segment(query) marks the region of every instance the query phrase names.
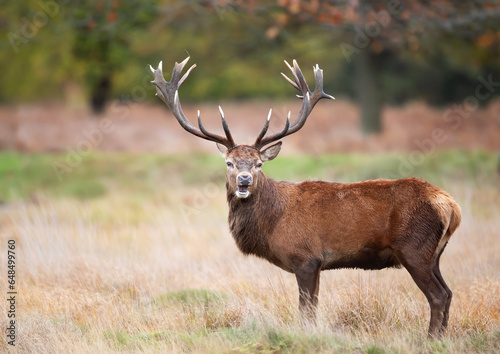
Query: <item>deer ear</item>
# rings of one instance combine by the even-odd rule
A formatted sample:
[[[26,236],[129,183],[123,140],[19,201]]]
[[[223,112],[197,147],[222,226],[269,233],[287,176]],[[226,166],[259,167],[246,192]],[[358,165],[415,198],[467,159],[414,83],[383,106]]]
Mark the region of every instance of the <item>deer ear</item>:
[[[263,162],[269,161],[274,159],[278,154],[279,153],[281,148],[282,143],[281,141],[277,143],[268,147],[260,152],[261,158]]]
[[[226,158],[227,156],[227,149],[224,145],[217,143],[217,147],[221,154],[223,158]]]

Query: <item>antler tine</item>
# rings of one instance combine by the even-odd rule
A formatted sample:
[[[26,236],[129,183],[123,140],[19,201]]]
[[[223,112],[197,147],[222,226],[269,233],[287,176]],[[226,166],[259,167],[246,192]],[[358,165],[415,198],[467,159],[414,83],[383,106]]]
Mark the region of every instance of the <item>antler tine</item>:
[[[254,146],[258,146],[260,145],[262,140],[267,132],[267,131],[269,127],[270,120],[272,113],[272,109],[270,109],[266,122],[264,126],[256,140],[254,144]]]
[[[202,124],[201,119],[200,112],[198,109],[198,125],[200,129],[201,132],[212,140],[216,142],[221,138],[219,135],[212,133],[206,130]],[[231,147],[235,145],[230,132],[221,107],[219,105],[219,109],[221,113],[222,123],[227,139],[227,141]]]
[[[298,90],[300,91],[299,87],[297,85],[294,81],[290,79],[282,72],[281,71],[281,75],[294,87]],[[286,61],[285,62],[286,64]]]
[[[285,74],[281,73],[286,80],[302,94],[296,96],[304,100],[302,106],[296,118],[290,123],[286,123],[287,129],[268,137],[264,137],[266,131],[269,123],[267,122],[263,130],[255,142],[254,146],[259,149],[272,142],[294,133],[301,129],[306,122],[307,118],[318,101],[323,98],[329,98],[334,99],[334,97],[325,93],[323,90],[323,72],[318,65],[313,67],[315,78],[315,88],[313,92],[311,92],[299,66],[296,60],[293,60],[293,67],[286,61],[284,61],[291,72],[294,80],[289,79]]]
[[[306,81],[298,64],[294,58],[293,63],[293,69],[294,75],[297,79],[298,77],[298,84],[302,93],[306,92],[310,92],[309,88]]]
[[[316,64],[315,68],[313,65],[313,69],[315,77],[315,89],[314,93],[317,94],[319,93],[322,96],[316,100],[318,100],[322,98],[326,98],[335,100],[335,99],[332,95],[326,94],[323,90],[323,70],[319,68],[319,64]]]
[[[290,118],[291,112],[289,112],[286,120],[284,128],[279,132],[264,138],[264,136],[267,131],[271,114],[271,112],[270,112],[264,128],[259,136],[253,146],[257,149],[259,149],[259,150],[266,145],[267,145],[272,142],[276,141],[287,135],[288,135],[290,124],[289,119],[290,121]]]
[[[180,63],[175,63],[172,73],[171,79],[168,83],[164,78],[162,70],[162,62],[160,62],[158,67],[156,70],[150,66],[150,68],[154,75],[154,80],[151,82],[156,86],[157,90],[156,95],[161,98],[164,103],[171,109],[180,126],[190,133],[203,139],[216,142],[224,145],[229,149],[235,146],[234,142],[232,138],[226,121],[224,117],[222,117],[222,122],[226,137],[211,133],[206,130],[201,123],[200,115],[198,110],[198,121],[199,129],[197,128],[188,120],[183,112],[180,102],[178,93],[178,89],[187,78],[192,69],[196,68],[196,64],[191,66],[181,78],[182,71],[190,58],[189,55],[185,60]]]
[[[225,118],[224,113],[221,107],[222,106],[219,106],[219,110],[221,115],[222,125],[226,136],[228,141],[233,146],[235,145],[234,141],[230,132],[227,122]]]
[[[207,136],[210,136],[211,134],[211,133],[207,131],[204,127],[202,123],[201,118],[200,110],[198,110],[197,113],[198,121],[198,125],[201,132]]]

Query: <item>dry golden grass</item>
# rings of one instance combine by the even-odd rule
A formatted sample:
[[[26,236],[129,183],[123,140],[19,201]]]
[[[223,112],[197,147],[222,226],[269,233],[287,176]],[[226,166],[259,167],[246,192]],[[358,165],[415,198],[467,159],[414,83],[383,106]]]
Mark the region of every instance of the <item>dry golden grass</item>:
[[[443,274],[454,293],[448,332],[443,340],[434,342],[426,340],[429,312],[427,301],[404,269],[375,271],[337,270],[323,272],[321,277],[319,319],[317,327],[305,329],[299,325],[297,312],[298,292],[294,276],[256,258],[243,256],[237,249],[228,231],[224,190],[216,186],[210,191],[205,190],[204,199],[191,189],[160,190],[154,198],[140,199],[114,192],[104,198],[84,201],[37,198],[37,202],[22,202],[5,205],[0,218],[1,238],[1,288],[6,289],[6,247],[8,239],[16,239],[18,296],[16,348],[8,347],[3,334],[1,346],[13,352],[45,353],[172,352],[349,352],[357,353],[405,352],[500,352],[500,190],[494,186],[473,187],[469,184],[455,182],[447,187],[462,206],[463,222],[451,240],[441,260]],[[6,327],[6,301],[1,301],[0,308],[2,329]]]

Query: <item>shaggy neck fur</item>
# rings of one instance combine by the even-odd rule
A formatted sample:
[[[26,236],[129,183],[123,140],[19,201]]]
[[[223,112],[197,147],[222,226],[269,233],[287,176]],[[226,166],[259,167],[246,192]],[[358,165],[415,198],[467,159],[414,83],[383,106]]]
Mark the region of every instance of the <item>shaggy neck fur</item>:
[[[283,202],[280,197],[275,181],[268,178],[261,171],[258,179],[258,183],[254,191],[248,198],[240,199],[235,196],[233,191],[229,191],[227,182],[226,180],[227,198],[229,206],[229,215],[228,219],[230,230],[240,250],[245,254],[252,254],[264,258],[270,256],[269,244],[267,241],[268,237],[273,231],[276,225],[283,215]]]

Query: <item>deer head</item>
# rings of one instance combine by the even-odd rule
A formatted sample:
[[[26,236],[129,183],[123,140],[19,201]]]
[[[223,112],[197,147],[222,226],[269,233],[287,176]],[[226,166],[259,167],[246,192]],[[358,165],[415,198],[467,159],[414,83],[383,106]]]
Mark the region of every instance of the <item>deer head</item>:
[[[258,184],[259,177],[262,173],[261,168],[264,162],[274,159],[279,153],[281,146],[281,141],[260,151],[253,146],[245,145],[239,145],[229,150],[219,144],[217,145],[222,155],[225,159],[227,167],[226,179],[226,183],[228,191],[235,194],[237,198],[248,198],[253,192]]]
[[[233,193],[238,198],[249,198],[253,193],[262,174],[261,170],[262,164],[275,158],[279,153],[281,146],[281,141],[267,147],[266,146],[300,130],[303,126],[316,103],[322,98],[335,98],[323,92],[323,72],[317,64],[314,68],[315,82],[315,89],[311,92],[297,63],[293,59],[293,67],[285,61],[293,76],[294,80],[289,79],[285,74],[281,73],[287,81],[301,93],[298,97],[303,99],[302,107],[294,120],[290,124],[290,112],[288,115],[284,128],[279,132],[266,136],[272,114],[271,109],[263,128],[253,145],[238,145],[234,142],[221,107],[219,107],[224,132],[225,136],[217,135],[206,130],[201,122],[200,111],[198,111],[198,129],[184,115],[179,99],[178,90],[189,74],[196,65],[191,66],[181,78],[182,70],[188,61],[189,57],[182,62],[175,64],[170,82],[165,81],[162,70],[162,61],[156,70],[150,66],[155,78],[152,82],[157,88],[157,94],[172,111],[181,126],[190,133],[200,138],[215,142],[226,162],[227,167],[226,182],[228,193]]]

